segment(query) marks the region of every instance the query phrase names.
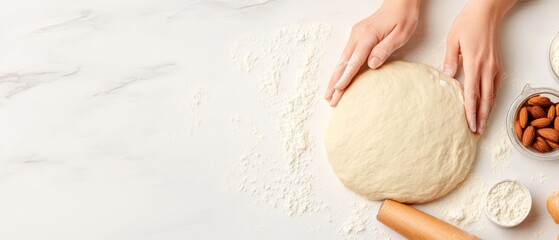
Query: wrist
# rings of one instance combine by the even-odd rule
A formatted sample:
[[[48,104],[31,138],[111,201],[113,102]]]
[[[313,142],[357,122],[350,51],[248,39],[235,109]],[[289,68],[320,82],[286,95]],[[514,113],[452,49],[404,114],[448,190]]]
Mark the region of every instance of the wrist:
[[[499,22],[508,12],[514,5],[518,0],[470,0],[467,5],[472,5],[481,14],[483,14]]]
[[[420,8],[421,0],[384,0],[382,4],[382,6],[392,6],[397,8],[401,10],[404,10],[410,12],[414,12],[418,13]]]

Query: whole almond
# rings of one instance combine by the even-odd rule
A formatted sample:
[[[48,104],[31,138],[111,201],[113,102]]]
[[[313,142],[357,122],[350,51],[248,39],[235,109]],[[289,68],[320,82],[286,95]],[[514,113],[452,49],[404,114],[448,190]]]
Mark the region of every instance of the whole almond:
[[[556,114],[556,110],[554,105],[552,105],[549,109],[547,113],[547,118],[551,119],[552,121],[555,118]]]
[[[554,149],[559,149],[559,144],[548,140],[545,141],[548,143],[549,147],[550,146]]]
[[[555,105],[556,115],[554,116],[559,116],[559,103]]]
[[[559,117],[556,117],[554,121],[554,129],[559,131],[559,118],[558,120]]]
[[[530,125],[535,127],[538,128],[544,128],[551,124],[552,120],[553,119],[545,118],[540,118],[536,119],[531,122],[530,121]]]
[[[521,126],[520,125],[519,121],[517,120],[514,125],[515,131],[517,136],[520,141],[522,141],[522,136],[523,132],[521,131],[523,131]]]
[[[543,118],[547,117],[547,114],[544,109],[540,106],[533,106],[530,112],[533,118],[537,119],[538,118]]]
[[[531,145],[534,140],[536,136],[536,134],[535,130],[533,126],[528,126],[525,130],[522,137],[522,142],[525,147],[527,147]]]
[[[519,123],[521,127],[522,128],[526,128],[528,121],[528,112],[526,107],[522,107],[519,113]]]
[[[535,106],[549,106],[553,104],[550,100],[549,98],[542,96],[537,96],[533,97],[528,100],[528,104]]]
[[[559,131],[556,130],[552,128],[542,128],[537,130],[538,135],[548,140],[555,142],[559,142]]]
[[[537,137],[532,147],[539,152],[543,153],[551,151],[551,147],[549,145],[546,141],[546,140],[540,137]]]

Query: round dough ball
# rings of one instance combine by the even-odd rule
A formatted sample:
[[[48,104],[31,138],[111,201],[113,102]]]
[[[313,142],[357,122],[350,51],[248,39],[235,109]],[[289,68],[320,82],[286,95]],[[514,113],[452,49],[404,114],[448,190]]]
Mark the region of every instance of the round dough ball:
[[[335,173],[348,188],[372,200],[392,199],[400,202],[411,203],[423,203],[442,197],[464,180],[469,171],[475,156],[478,137],[469,131],[464,111],[462,90],[459,82],[442,74],[427,65],[398,61],[384,64],[380,69],[361,72],[354,80],[333,112],[326,134],[325,140],[328,157]]]

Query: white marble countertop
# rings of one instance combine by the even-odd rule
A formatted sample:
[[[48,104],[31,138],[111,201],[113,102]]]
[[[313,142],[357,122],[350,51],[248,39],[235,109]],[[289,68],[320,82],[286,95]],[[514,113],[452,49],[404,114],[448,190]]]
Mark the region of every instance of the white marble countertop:
[[[373,12],[380,0],[337,1],[247,0],[139,0],[135,1],[2,0],[0,12],[0,239],[401,239],[374,219],[379,203],[371,203],[347,191],[331,172],[322,144],[323,131],[331,109],[321,100],[325,84],[340,54],[352,24]],[[533,194],[534,207],[527,221],[514,229],[502,229],[493,225],[482,215],[473,223],[463,228],[485,239],[555,239],[559,231],[546,212],[544,204],[547,195],[559,186],[559,162],[540,162],[521,156],[514,148],[503,163],[496,163],[484,148],[499,139],[508,107],[525,83],[530,82],[536,86],[559,87],[550,74],[546,57],[550,39],[559,29],[559,0],[533,0],[516,6],[503,26],[503,53],[507,76],[499,95],[487,139],[483,141],[473,172],[474,178],[488,185],[505,178],[514,178],[525,184]],[[396,54],[395,58],[422,62],[438,67],[443,59],[445,37],[453,19],[466,1],[425,0],[417,32],[408,45]],[[440,202],[417,207],[443,219]]]

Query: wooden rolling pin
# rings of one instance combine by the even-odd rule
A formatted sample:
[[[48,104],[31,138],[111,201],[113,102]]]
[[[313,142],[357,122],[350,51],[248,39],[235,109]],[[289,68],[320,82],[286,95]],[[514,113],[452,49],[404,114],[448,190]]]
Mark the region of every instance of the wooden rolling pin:
[[[377,215],[377,220],[389,227],[408,239],[413,240],[447,240],[451,239],[456,240],[478,240],[480,239],[454,226],[409,206],[392,200],[385,200],[380,209]]]

